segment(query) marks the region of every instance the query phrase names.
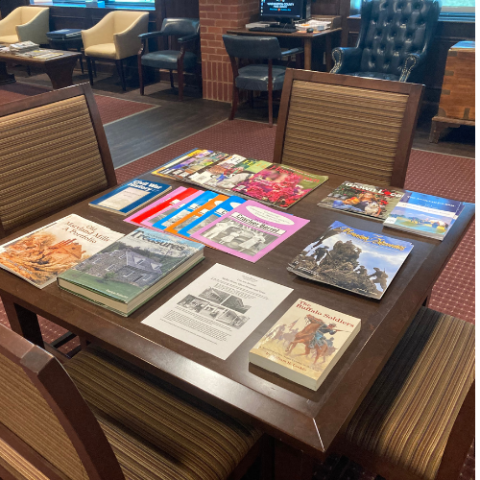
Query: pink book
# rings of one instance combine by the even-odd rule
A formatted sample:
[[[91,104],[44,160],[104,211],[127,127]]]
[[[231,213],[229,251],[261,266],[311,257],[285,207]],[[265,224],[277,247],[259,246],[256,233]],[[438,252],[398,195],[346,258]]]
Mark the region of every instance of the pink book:
[[[206,245],[255,263],[266,254],[309,222],[309,220],[304,219],[272,209],[254,201],[248,201],[224,215],[192,235],[191,238],[200,241]]]

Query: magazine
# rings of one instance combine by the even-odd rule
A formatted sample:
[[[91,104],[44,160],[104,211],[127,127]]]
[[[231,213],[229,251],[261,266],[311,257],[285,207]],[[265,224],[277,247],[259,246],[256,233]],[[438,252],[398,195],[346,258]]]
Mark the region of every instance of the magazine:
[[[282,285],[218,264],[217,263],[141,322],[149,326],[223,360],[227,359],[235,350],[270,314],[293,290]]]
[[[274,210],[254,201],[249,200],[206,226],[192,235],[191,238],[199,241],[210,247],[223,251],[252,262],[256,262],[266,254],[309,222],[308,220]]]
[[[288,270],[300,276],[323,283],[329,284],[371,298],[378,299],[382,297],[405,260],[413,248],[411,243],[378,234],[351,228],[337,221],[331,225],[327,231],[303,250],[288,266]]]
[[[188,180],[202,186],[209,187],[216,187],[217,183],[227,178],[227,177],[236,166],[246,160],[245,157],[238,155],[230,155],[230,156],[216,164],[193,174],[188,179]]]

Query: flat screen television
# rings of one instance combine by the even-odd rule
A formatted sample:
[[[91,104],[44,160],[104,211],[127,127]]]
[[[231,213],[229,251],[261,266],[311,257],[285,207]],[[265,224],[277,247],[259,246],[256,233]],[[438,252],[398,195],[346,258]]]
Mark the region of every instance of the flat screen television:
[[[260,0],[260,16],[262,20],[275,20],[284,23],[289,23],[293,21],[305,18],[305,4],[306,0],[290,0],[286,1],[272,0]]]

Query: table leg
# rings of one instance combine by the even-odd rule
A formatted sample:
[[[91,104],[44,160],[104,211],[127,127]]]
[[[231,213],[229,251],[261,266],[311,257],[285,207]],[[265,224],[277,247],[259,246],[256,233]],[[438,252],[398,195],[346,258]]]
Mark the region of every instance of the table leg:
[[[325,36],[325,56],[326,72],[330,72],[332,68],[332,34],[330,34]]]
[[[62,88],[73,85],[73,71],[78,58],[75,57],[71,57],[67,60],[59,64],[56,62],[45,62],[45,70],[51,81],[53,88],[56,89]]]
[[[8,74],[5,62],[0,62],[0,85],[7,85],[5,84],[15,83],[15,78],[13,74]]]
[[[306,455],[302,452],[291,447],[275,439],[275,480],[312,480],[314,473],[314,459]]]
[[[307,70],[311,70],[312,50],[312,39],[308,37],[304,37],[304,69]]]
[[[12,329],[13,331],[22,336],[31,342],[43,348],[44,346],[43,340],[39,325],[38,318],[36,314],[8,300],[2,299],[5,310]]]

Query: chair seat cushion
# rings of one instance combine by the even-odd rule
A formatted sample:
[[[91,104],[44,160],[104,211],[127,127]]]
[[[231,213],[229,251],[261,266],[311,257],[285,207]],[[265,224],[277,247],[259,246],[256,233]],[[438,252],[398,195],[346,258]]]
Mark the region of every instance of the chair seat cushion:
[[[14,35],[6,35],[0,36],[0,44],[5,44],[3,43],[10,44],[19,42],[18,36],[16,34]]]
[[[163,479],[216,480],[227,478],[260,436],[259,431],[232,418],[213,408],[194,399],[170,385],[107,352],[97,348],[88,348],[75,356],[65,367],[96,415],[110,443],[127,479],[158,480]]]
[[[107,43],[103,44],[93,45],[85,49],[85,55],[97,58],[117,59],[116,49],[114,43]]]
[[[243,67],[239,69],[239,75],[235,81],[237,87],[241,89],[260,91],[268,91],[268,65],[260,65],[254,64]],[[282,90],[284,79],[286,68],[282,66],[272,66],[272,84],[273,90]]]
[[[399,81],[399,76],[391,74],[386,73],[372,72],[356,72],[354,73],[349,73],[349,75],[359,77],[377,79],[393,81]]]
[[[158,69],[177,70],[177,59],[180,53],[179,51],[169,50],[152,52],[142,55],[142,65]],[[184,71],[193,71],[196,65],[197,59],[196,55],[191,52],[186,52],[184,58]]]
[[[422,307],[347,427],[346,438],[354,450],[386,459],[401,470],[410,472],[425,480],[435,478],[455,419],[474,379],[474,347],[475,337],[474,326],[465,321]]]

